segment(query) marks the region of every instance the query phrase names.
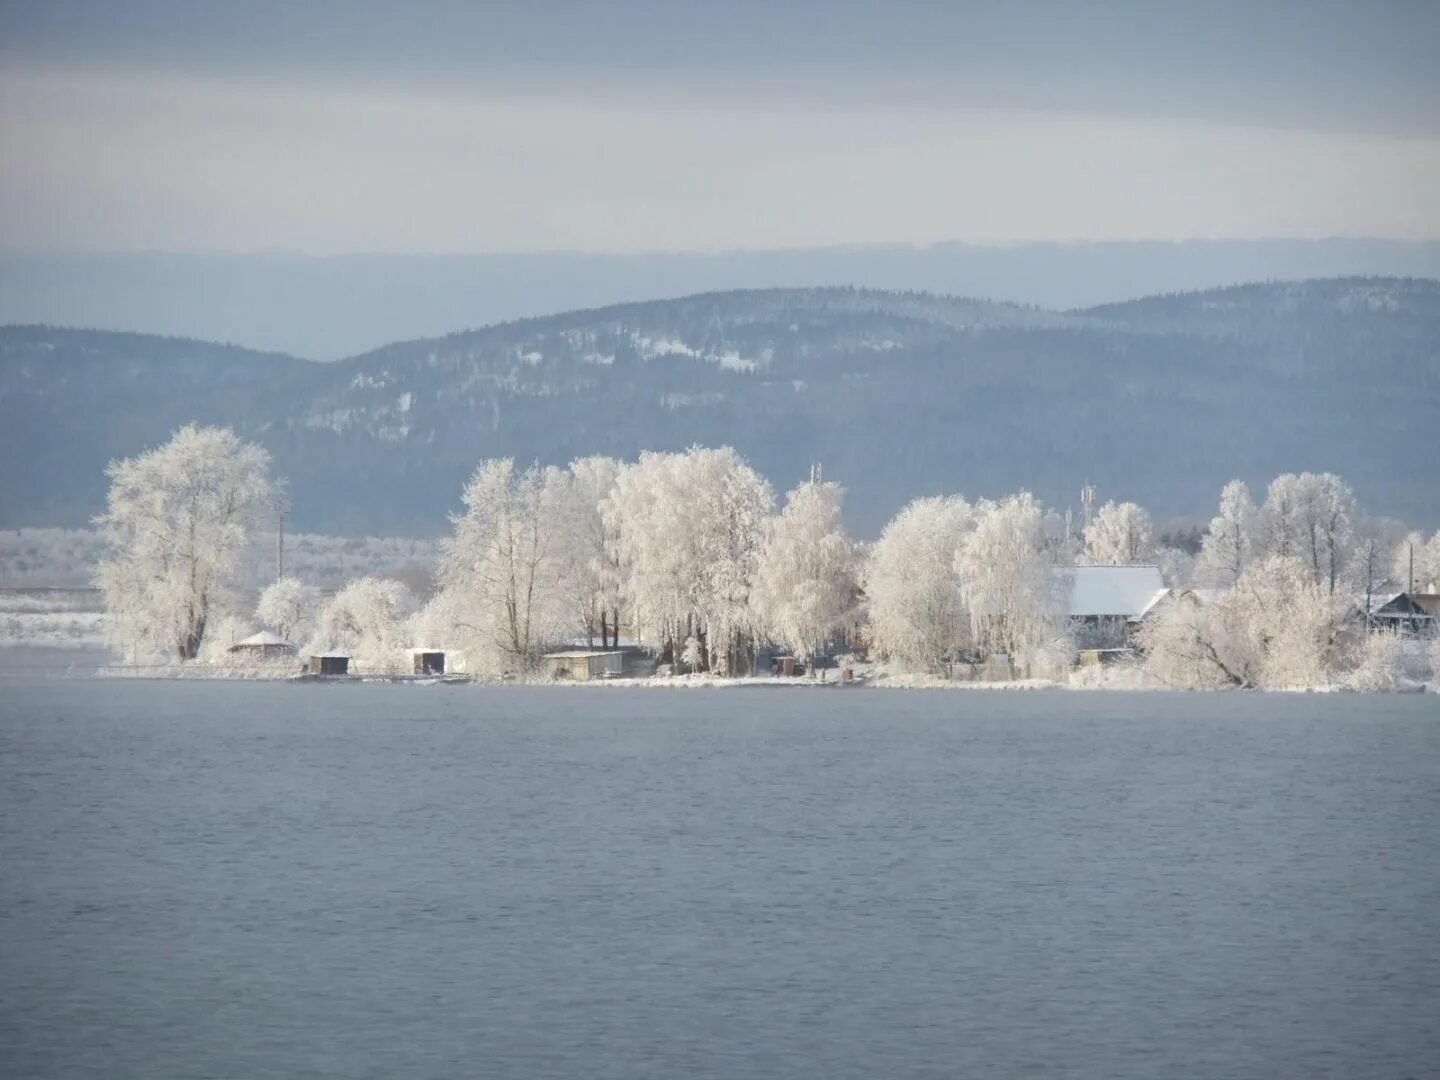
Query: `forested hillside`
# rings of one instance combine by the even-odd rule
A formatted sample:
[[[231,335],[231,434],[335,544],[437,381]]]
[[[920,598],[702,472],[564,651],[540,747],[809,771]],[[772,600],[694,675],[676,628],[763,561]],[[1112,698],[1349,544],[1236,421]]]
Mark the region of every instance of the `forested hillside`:
[[[497,454],[555,464],[592,452],[632,458],[641,450],[730,443],[782,487],[807,475],[812,460],[851,490],[846,516],[865,537],[914,495],[943,491],[982,495],[1028,487],[1054,506],[1075,505],[1082,483],[1097,484],[1103,497],[1136,499],[1161,516],[1209,516],[1219,486],[1236,475],[1258,482],[1291,469],[1338,471],[1364,492],[1372,509],[1432,526],[1440,513],[1436,418],[1440,413],[1440,282],[1416,279],[1341,279],[1261,285],[1159,297],[1067,313],[917,294],[841,289],[791,289],[717,293],[557,315],[394,345],[329,365],[203,343],[121,334],[13,326],[0,331],[0,448],[9,464],[0,498],[0,524],[80,525],[100,508],[106,460],[161,442],[184,420],[227,424],[267,446],[290,481],[295,528],[345,534],[438,534],[477,460]]]

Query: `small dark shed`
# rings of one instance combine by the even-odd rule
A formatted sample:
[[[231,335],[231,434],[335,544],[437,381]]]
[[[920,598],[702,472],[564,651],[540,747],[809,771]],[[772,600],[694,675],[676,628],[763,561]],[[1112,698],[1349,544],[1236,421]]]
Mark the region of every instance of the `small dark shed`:
[[[413,673],[417,675],[443,675],[445,671],[445,652],[440,650],[418,649],[411,650]]]
[[[322,654],[309,656],[309,673],[313,675],[330,676],[343,676],[348,674],[349,655],[341,654]]]

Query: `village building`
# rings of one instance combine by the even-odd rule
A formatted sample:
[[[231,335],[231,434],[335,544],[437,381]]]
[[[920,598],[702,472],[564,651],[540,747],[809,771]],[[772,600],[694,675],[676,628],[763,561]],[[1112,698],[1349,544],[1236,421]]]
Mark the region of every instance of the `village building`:
[[[346,654],[334,653],[312,655],[308,659],[307,669],[310,675],[325,676],[343,676],[348,675],[350,657]]]
[[[446,674],[446,653],[442,650],[430,648],[412,648],[410,652],[413,674],[429,676]]]
[[[1430,640],[1440,637],[1440,593],[1422,593],[1400,592],[1375,608],[1368,617],[1372,629],[1394,632],[1404,637]]]
[[[1084,651],[1125,649],[1131,646],[1134,633],[1142,621],[1169,593],[1158,567],[1153,565],[1056,567],[1056,576],[1068,590],[1067,610],[1071,631],[1077,650]]]
[[[548,653],[543,658],[543,670],[548,677],[559,680],[588,681],[596,679],[620,677],[624,672],[625,652],[618,650],[577,650]]]
[[[268,661],[282,659],[295,656],[297,651],[295,646],[269,631],[261,631],[230,646],[227,653],[238,658]]]

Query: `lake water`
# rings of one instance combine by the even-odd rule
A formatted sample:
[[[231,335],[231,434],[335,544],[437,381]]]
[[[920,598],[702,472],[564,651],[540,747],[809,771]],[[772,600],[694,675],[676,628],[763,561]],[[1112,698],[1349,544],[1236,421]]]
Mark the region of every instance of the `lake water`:
[[[1440,697],[744,690],[697,691],[197,683],[0,679],[0,1075],[34,1077],[1014,1077],[1433,1077],[1440,1073]]]

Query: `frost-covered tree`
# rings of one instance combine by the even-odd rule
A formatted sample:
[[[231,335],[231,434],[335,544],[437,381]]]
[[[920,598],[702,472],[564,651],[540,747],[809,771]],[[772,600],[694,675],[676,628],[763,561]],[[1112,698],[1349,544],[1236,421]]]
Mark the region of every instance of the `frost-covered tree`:
[[[111,481],[105,513],[96,519],[111,554],[98,568],[97,581],[105,596],[108,633],[113,643],[131,658],[165,653],[184,661],[197,657],[212,619],[238,611],[248,548],[261,517],[270,509],[275,489],[268,474],[269,460],[265,451],[227,429],[190,426],[179,429],[167,444],[133,458],[112,462],[107,471]]]
[[[1440,530],[1427,540],[1420,532],[1410,532],[1397,542],[1391,561],[1390,578],[1404,589],[1414,588],[1416,592],[1433,592],[1440,588]]]
[[[974,510],[962,497],[952,496],[915,499],[890,521],[868,553],[863,565],[863,586],[867,604],[867,622],[870,650],[882,659],[914,671],[937,671],[947,657],[974,651],[970,620],[962,600],[955,565],[960,546],[975,524]]]
[[[970,617],[973,639],[982,654],[1008,654],[1024,662],[1067,654],[1064,586],[1053,570],[1045,548],[1043,507],[1026,491],[995,502],[983,501],[975,507],[975,526],[965,534],[953,561],[961,597]]]
[[[511,458],[482,461],[463,492],[464,512],[453,519],[455,534],[444,542],[440,579],[445,600],[441,606],[455,617],[454,634],[473,657],[497,657],[503,669],[524,671],[533,668],[545,646],[565,636],[573,621],[567,618],[562,586],[564,554],[562,540],[566,527],[565,478],[560,470],[535,467],[519,472]]]
[[[800,658],[807,661],[853,624],[857,601],[857,563],[854,546],[840,524],[843,489],[835,483],[808,482],[789,492],[783,512],[768,522],[758,564],[753,600],[757,618],[765,633]]]
[[[1299,520],[1299,508],[1302,498],[1300,491],[1300,476],[1288,472],[1275,477],[1268,487],[1266,499],[1257,514],[1253,540],[1257,556],[1286,558],[1299,555],[1301,526]]]
[[[1083,557],[1083,537],[1073,534],[1069,517],[1052,510],[1047,510],[1044,515],[1042,530],[1046,554],[1054,566],[1073,566]]]
[[[252,664],[254,660],[230,652],[231,647],[250,636],[254,631],[250,621],[240,616],[227,614],[211,621],[197,659],[206,664],[230,666],[240,666]]]
[[[698,638],[693,634],[686,639],[680,658],[680,663],[690,671],[696,671],[704,667],[705,652]]]
[[[1163,582],[1168,588],[1178,588],[1196,583],[1196,558],[1181,548],[1170,546],[1156,546],[1153,560],[1160,570]]]
[[[676,454],[646,453],[620,473],[601,513],[616,536],[626,602],[636,633],[674,659],[677,646],[693,634],[702,638],[710,666],[731,672],[746,653],[755,628],[751,596],[766,522],[774,504],[770,486],[732,448],[695,448]]]
[[[1353,493],[1343,480],[1332,474],[1282,474],[1271,483],[1265,504],[1259,512],[1257,528],[1258,546],[1265,555],[1300,558],[1309,569],[1313,580],[1324,585],[1332,595],[1344,585],[1354,552],[1354,521],[1357,513]]]
[[[1218,514],[1211,520],[1209,529],[1203,539],[1195,570],[1197,580],[1204,585],[1226,588],[1233,586],[1250,563],[1256,520],[1256,509],[1246,484],[1238,479],[1230,482],[1222,489]]]
[[[1121,565],[1152,562],[1155,554],[1155,537],[1153,524],[1148,513],[1140,506],[1132,502],[1118,503],[1111,501],[1102,507],[1084,532],[1084,561],[1091,565]]]
[[[376,668],[393,667],[399,660],[399,653],[407,644],[407,620],[414,610],[414,598],[404,584],[395,580],[366,577],[349,583],[332,597],[321,610],[309,652],[343,651]]]
[[[1399,522],[1383,518],[1361,517],[1355,525],[1352,559],[1352,574],[1356,588],[1361,597],[1360,608],[1367,617],[1373,612],[1378,594],[1388,581],[1396,549],[1402,541],[1405,529]]]
[[[312,635],[321,604],[320,592],[315,586],[288,577],[277,580],[262,591],[255,609],[255,618],[282,638],[293,643],[303,643]]]
[[[1301,505],[1302,557],[1310,568],[1313,579],[1333,595],[1345,582],[1351,571],[1355,550],[1355,525],[1358,514],[1354,494],[1345,482],[1333,474],[1326,473],[1301,478],[1309,480],[1302,489],[1305,497]]]
[[[592,647],[598,630],[601,646],[608,648],[618,643],[620,611],[620,570],[616,522],[607,522],[601,508],[611,494],[622,467],[617,460],[599,455],[573,461],[567,472],[556,478],[557,500],[562,523],[559,536],[561,585],[573,610],[578,630]]]
[[[1248,676],[1238,665],[1230,650],[1222,615],[1191,591],[1182,591],[1161,602],[1143,622],[1135,638],[1145,658],[1145,670],[1160,683],[1179,689],[1213,689],[1246,685]]]
[[[1327,586],[1315,581],[1310,567],[1298,557],[1272,556],[1252,564],[1223,596],[1208,605],[1186,594],[1164,605],[1141,630],[1139,640],[1150,674],[1165,684],[1181,688],[1229,686],[1274,689],[1310,688],[1326,684],[1344,667],[1338,643],[1345,607],[1329,594]]]

